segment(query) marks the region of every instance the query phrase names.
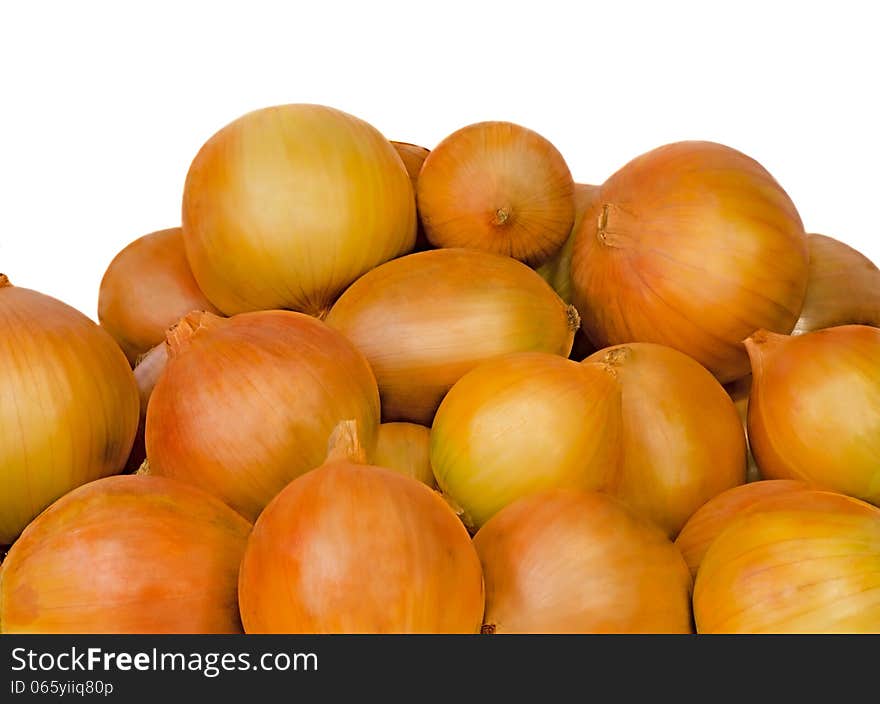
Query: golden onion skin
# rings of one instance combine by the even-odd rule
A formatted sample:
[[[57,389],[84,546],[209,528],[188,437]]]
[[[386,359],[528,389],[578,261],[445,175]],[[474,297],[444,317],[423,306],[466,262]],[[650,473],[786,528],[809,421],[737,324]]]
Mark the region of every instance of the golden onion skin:
[[[133,375],[125,356],[111,336],[81,313],[54,298],[26,289],[12,286],[6,277],[0,274],[0,545],[10,544],[36,515],[53,501],[81,484],[121,471],[131,450],[138,422],[138,392]]]
[[[853,325],[832,328],[792,337],[758,331],[745,342],[752,362],[753,381],[748,414],[748,428],[752,450],[763,477],[777,479],[800,479],[874,503],[880,503],[880,328]]]
[[[441,400],[455,382],[478,364],[502,354],[518,351],[539,351],[568,356],[577,324],[577,316],[532,269],[512,259],[474,250],[444,249],[417,253],[386,263],[360,278],[338,299],[325,321],[348,337],[368,359],[379,383],[384,421],[404,421],[430,425]]]
[[[695,619],[699,633],[880,633],[880,510],[862,503],[862,510],[838,511],[814,511],[787,509],[746,515],[725,530],[709,547],[697,574],[694,595]]]
[[[493,516],[473,539],[483,567],[486,591],[485,633],[692,633],[690,600],[692,581],[680,553],[658,529],[635,518],[613,498],[593,492],[558,490],[522,498]]]
[[[416,217],[413,190],[405,168],[394,147],[371,125],[343,112],[319,105],[291,104],[256,110],[230,123],[207,141],[194,159],[187,176],[183,200],[183,233],[187,256],[198,284],[211,301],[227,315],[254,310],[284,308],[322,316],[345,287],[378,264],[410,251],[415,241]]]
[[[151,473],[191,483],[214,494],[253,521],[268,502],[291,480],[321,464],[326,453],[328,439],[339,420],[354,419],[359,423],[365,448],[373,452],[379,419],[379,399],[375,379],[365,359],[346,339],[313,317],[286,311],[266,311],[238,315],[227,319],[205,313],[187,317],[169,333],[169,360],[149,400],[146,424],[146,448]]]
[[[427,156],[419,176],[417,191],[418,208],[429,240],[435,247],[465,247],[509,256],[537,267],[559,250],[570,233],[574,218],[574,183],[564,158],[550,142],[532,130],[507,122],[492,121],[469,125],[448,136]]]
[[[800,217],[787,194],[764,168],[741,152],[711,142],[681,142],[658,148],[631,161],[601,185],[599,198],[584,216],[574,241],[572,259],[573,302],[581,315],[583,328],[596,347],[632,342],[652,342],[667,345],[686,353],[707,367],[723,384],[748,374],[748,360],[741,341],[761,327],[785,334],[792,330],[800,313],[807,287],[808,255],[806,238]]]
[[[237,576],[251,524],[220,501],[192,487],[163,478],[144,476],[115,476],[92,482],[62,497],[31,523],[10,551],[0,570],[0,630],[4,633],[241,633],[237,602]]]
[[[430,428],[417,424],[400,422],[384,423],[379,426],[375,448],[372,458],[375,465],[393,470],[422,482],[435,489],[436,484],[430,463]]]

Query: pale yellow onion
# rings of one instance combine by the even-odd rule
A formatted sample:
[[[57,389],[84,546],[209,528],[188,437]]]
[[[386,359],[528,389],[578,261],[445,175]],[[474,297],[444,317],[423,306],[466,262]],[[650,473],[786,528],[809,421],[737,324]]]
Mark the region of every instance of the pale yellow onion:
[[[375,449],[372,456],[373,464],[393,470],[422,482],[434,488],[436,484],[431,467],[429,455],[430,429],[419,424],[400,422],[392,422],[379,425]]]
[[[188,171],[183,198],[183,233],[187,255],[197,282],[211,301],[226,314],[263,309],[285,308],[323,316],[343,289],[366,271],[413,248],[416,230],[414,194],[406,169],[391,143],[366,122],[338,110],[318,105],[293,104],[267,108],[246,114],[217,132],[200,150]]]

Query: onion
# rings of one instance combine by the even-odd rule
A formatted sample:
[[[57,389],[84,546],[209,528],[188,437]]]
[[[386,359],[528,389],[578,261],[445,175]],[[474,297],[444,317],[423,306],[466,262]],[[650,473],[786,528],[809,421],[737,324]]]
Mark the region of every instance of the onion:
[[[187,261],[180,227],[153,232],[134,241],[117,254],[109,266],[101,282],[98,305],[98,316],[101,324],[117,341],[132,364],[142,355],[163,341],[166,330],[188,312],[195,310],[218,312],[198,287]]]
[[[395,422],[380,424],[378,432],[376,446],[372,458],[375,465],[391,469],[422,482],[433,488],[436,486],[430,463],[429,452],[430,429],[421,425],[409,423]]]
[[[431,462],[437,482],[469,527],[478,527],[516,498],[554,488],[599,489],[618,497],[638,514],[649,518],[673,537],[697,508],[718,493],[745,481],[745,439],[734,406],[722,387],[704,368],[683,354],[661,346],[637,343],[600,351],[580,364],[550,355],[536,353],[514,354],[481,366],[462,378],[447,395],[436,415],[431,434]]]
[[[486,610],[483,631],[491,633],[690,633],[692,629],[690,606],[691,579],[681,555],[659,530],[634,518],[614,499],[597,493],[559,490],[522,498],[495,515],[475,536],[474,543],[483,566],[486,589]]]
[[[798,320],[807,285],[808,259],[806,239],[800,217],[786,193],[758,163],[729,147],[707,142],[681,142],[656,149],[630,162],[602,184],[598,200],[585,215],[574,240],[572,259],[572,299],[582,316],[583,327],[596,347],[636,341],[661,343],[675,348],[698,360],[724,383],[748,374],[748,359],[741,341],[760,327],[787,334]]]
[[[125,473],[131,473],[137,471],[141,468],[146,457],[145,434],[146,415],[150,396],[167,363],[168,355],[167,345],[163,342],[152,349],[138,359],[134,369],[134,375],[139,394],[140,407],[139,420],[134,443],[125,468]]]
[[[747,482],[755,482],[761,479],[760,471],[748,446],[747,418],[749,397],[752,379],[749,375],[724,386],[733,401],[746,434],[747,446]]]
[[[536,266],[547,260],[560,249],[571,230],[574,217],[574,183],[563,157],[551,143],[533,131],[508,122],[482,122],[460,129],[442,141],[425,160],[418,180],[417,197],[420,214],[429,241],[437,247],[467,247],[510,256]]]
[[[11,286],[7,278],[0,273],[0,545],[11,543],[31,520],[51,502],[77,486],[122,470],[132,445],[138,420],[138,397],[133,375],[125,358],[113,338],[85,316],[60,301],[31,290]]]
[[[746,341],[753,368],[753,380],[749,409],[748,426],[752,450],[763,477],[775,479],[800,479],[875,503],[880,503],[880,329],[866,326],[843,326],[788,338],[761,330]]]
[[[241,617],[247,633],[473,633],[479,631],[484,605],[481,566],[466,531],[440,496],[421,483],[387,469],[364,465],[364,454],[357,444],[354,423],[342,423],[331,441],[331,451],[325,464],[290,483],[265,509],[256,524],[245,553],[239,582]]]
[[[32,523],[13,546],[0,570],[0,620],[4,633],[232,633],[241,631],[237,607],[236,579],[251,525],[238,514],[203,492],[163,478],[139,476],[122,476],[102,479],[80,487],[57,501]]]
[[[268,108],[249,113],[221,129],[200,150],[188,172],[183,199],[183,232],[187,255],[197,281],[210,300],[226,314],[263,309],[286,308],[322,316],[345,287],[378,264],[412,250],[416,229],[415,205],[410,180],[393,146],[372,126],[346,113],[324,106],[296,104]]]
[[[880,633],[880,510],[850,498],[862,506],[845,511],[819,511],[790,508],[746,515],[725,530],[710,546],[699,569],[694,592],[694,610],[698,632],[705,633]]]
[[[403,142],[392,141],[391,143],[396,149],[398,154],[403,162],[411,181],[414,193],[416,193],[418,177],[423,164],[430,151],[426,148],[412,144]],[[414,251],[423,251],[432,247],[427,239],[420,219],[419,217]]]
[[[375,380],[365,359],[347,340],[321,322],[305,315],[280,310],[237,315],[227,320],[208,313],[190,314],[168,333],[168,363],[150,398],[146,426],[146,443],[150,472],[192,483],[216,495],[252,521],[273,496],[292,479],[322,463],[331,431],[341,419],[357,419],[368,451],[374,447],[379,417],[379,401]]]
[[[809,234],[808,239],[810,258],[809,278],[806,296],[801,315],[792,334],[801,334],[825,328],[849,324],[861,324],[880,327],[880,270],[868,259],[858,251],[833,238],[817,234]]]
[[[578,324],[575,309],[566,306],[536,273],[513,259],[471,250],[445,249],[418,253],[389,262],[364,275],[339,298],[325,321],[348,337],[366,356],[375,372],[381,395],[384,421],[402,420],[429,425],[444,394],[464,374],[481,362],[508,352],[536,350],[567,356]]]

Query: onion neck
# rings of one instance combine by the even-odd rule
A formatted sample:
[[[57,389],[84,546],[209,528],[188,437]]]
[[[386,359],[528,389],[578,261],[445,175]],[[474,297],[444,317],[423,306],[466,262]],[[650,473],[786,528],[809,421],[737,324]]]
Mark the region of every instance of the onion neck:
[[[760,376],[763,370],[764,360],[775,353],[791,339],[789,336],[776,333],[763,329],[757,331],[743,341],[751,363],[752,373],[755,377]]]
[[[0,288],[11,287],[12,285],[8,278],[5,274],[0,273]]]
[[[615,248],[621,248],[629,246],[633,243],[633,238],[630,233],[638,230],[635,216],[617,204],[607,202],[602,204],[599,210],[596,235],[599,241],[604,245]]]
[[[360,441],[357,421],[352,419],[340,421],[333,430],[328,441],[328,451],[325,459],[325,463],[341,461],[347,461],[357,464],[367,464],[366,452]]]
[[[224,322],[225,318],[206,311],[194,311],[189,313],[167,331],[166,336],[166,343],[169,358],[176,357],[187,348],[194,336],[204,329],[210,329]]]

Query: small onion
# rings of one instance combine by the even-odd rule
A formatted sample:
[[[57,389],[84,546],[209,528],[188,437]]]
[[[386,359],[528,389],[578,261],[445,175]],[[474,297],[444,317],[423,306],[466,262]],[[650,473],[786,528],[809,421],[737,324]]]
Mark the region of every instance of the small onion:
[[[116,339],[131,363],[164,340],[165,331],[183,316],[193,310],[218,311],[207,299],[198,286],[187,261],[180,228],[170,228],[141,237],[124,248],[112,261],[102,279],[98,303],[98,316],[102,326]]]
[[[694,610],[698,633],[880,633],[880,510],[858,501],[862,510],[818,511],[789,508],[746,515],[727,528],[710,546],[700,566],[694,590]]]
[[[808,239],[810,258],[809,278],[806,295],[801,315],[792,334],[801,334],[829,327],[851,324],[861,324],[880,327],[880,270],[866,257],[856,250],[833,238],[817,234],[809,234]]]
[[[237,606],[237,575],[251,525],[243,518],[212,496],[183,484],[158,477],[122,476],[102,479],[76,489],[57,501],[32,522],[13,546],[0,569],[0,621],[4,633],[231,633],[242,631]]]
[[[751,375],[747,376],[725,385],[725,388],[733,401],[747,436],[747,418],[749,397],[752,379]],[[760,471],[748,444],[748,438],[746,436],[747,444],[747,482],[755,482],[761,479]]]
[[[598,489],[617,496],[635,512],[652,520],[673,537],[697,508],[718,493],[745,481],[745,438],[733,404],[718,382],[699,364],[673,349],[641,342],[600,351],[580,364],[541,353],[516,353],[480,366],[464,377],[448,393],[437,414],[431,432],[431,462],[439,487],[460,511],[465,524],[476,528],[518,497],[553,488]]]
[[[556,491],[524,497],[499,512],[475,535],[474,542],[483,567],[486,589],[486,608],[483,631],[491,633],[692,633],[690,602],[691,579],[681,555],[658,529],[633,517],[613,498],[592,492]]]
[[[362,429],[365,446],[373,451],[379,418],[379,399],[374,377],[365,359],[346,339],[313,317],[286,311],[266,311],[239,315],[226,319],[207,313],[190,314],[168,333],[168,362],[150,398],[146,424],[146,448],[151,473],[189,482],[209,491],[252,520],[289,481],[320,464],[325,455],[328,438],[339,420],[355,418]]]
[[[787,194],[763,167],[740,152],[718,144],[703,142],[681,142],[656,149],[631,161],[601,185],[599,198],[585,215],[574,240],[572,259],[573,302],[582,316],[582,326],[596,347],[637,341],[661,343],[675,348],[698,360],[725,383],[748,374],[748,359],[741,340],[761,328],[788,334],[800,315],[807,284],[808,258],[806,238],[799,215]]]
[[[414,193],[416,193],[418,177],[424,162],[430,151],[426,148],[412,144],[403,142],[391,141],[397,152],[403,162],[411,181]],[[432,247],[426,236],[420,217],[419,220],[414,251],[423,251]]]
[[[510,256],[535,266],[544,262],[560,249],[571,230],[574,217],[574,183],[563,157],[549,141],[529,129],[507,122],[482,122],[462,128],[446,138],[426,158],[418,179],[417,198],[420,213],[429,242],[438,247],[466,247]]]
[[[409,177],[393,146],[371,125],[343,112],[323,106],[296,104],[268,108],[249,113],[221,129],[200,150],[188,171],[183,198],[183,233],[187,255],[197,282],[212,302],[226,314],[265,309],[286,308],[322,316],[342,290],[364,272],[413,248],[416,229],[415,203]]]
[[[479,560],[466,531],[440,496],[422,483],[388,469],[362,464],[365,456],[357,444],[354,423],[343,423],[331,441],[331,451],[325,464],[291,482],[263,511],[249,540],[240,575],[240,608],[247,633],[472,633],[479,631],[484,603],[482,575]]]
[[[167,363],[168,357],[168,346],[163,342],[152,349],[137,360],[134,370],[134,376],[138,388],[140,405],[139,421],[134,443],[125,468],[125,473],[131,473],[137,471],[141,468],[146,457],[145,434],[146,417],[150,396]]]
[[[512,259],[473,250],[443,249],[418,253],[386,263],[363,276],[340,297],[325,321],[348,337],[365,354],[375,372],[381,395],[384,421],[400,420],[429,425],[443,396],[460,377],[481,362],[508,352],[535,350],[568,356],[577,325],[577,313],[565,304],[533,270]]]
[[[775,479],[800,479],[875,503],[880,503],[880,328],[854,325],[838,327],[790,337],[759,331],[745,341],[752,361],[753,381],[749,406],[748,427],[751,447],[763,477]]]
[[[398,422],[380,424],[378,432],[376,446],[372,456],[373,464],[390,469],[423,482],[434,489],[436,485],[429,459],[430,429],[422,425]]]
[[[129,364],[112,337],[84,315],[60,301],[31,290],[12,286],[6,277],[0,274],[0,545],[11,543],[31,520],[54,500],[83,483],[121,471],[132,447],[138,420],[138,393]]]

